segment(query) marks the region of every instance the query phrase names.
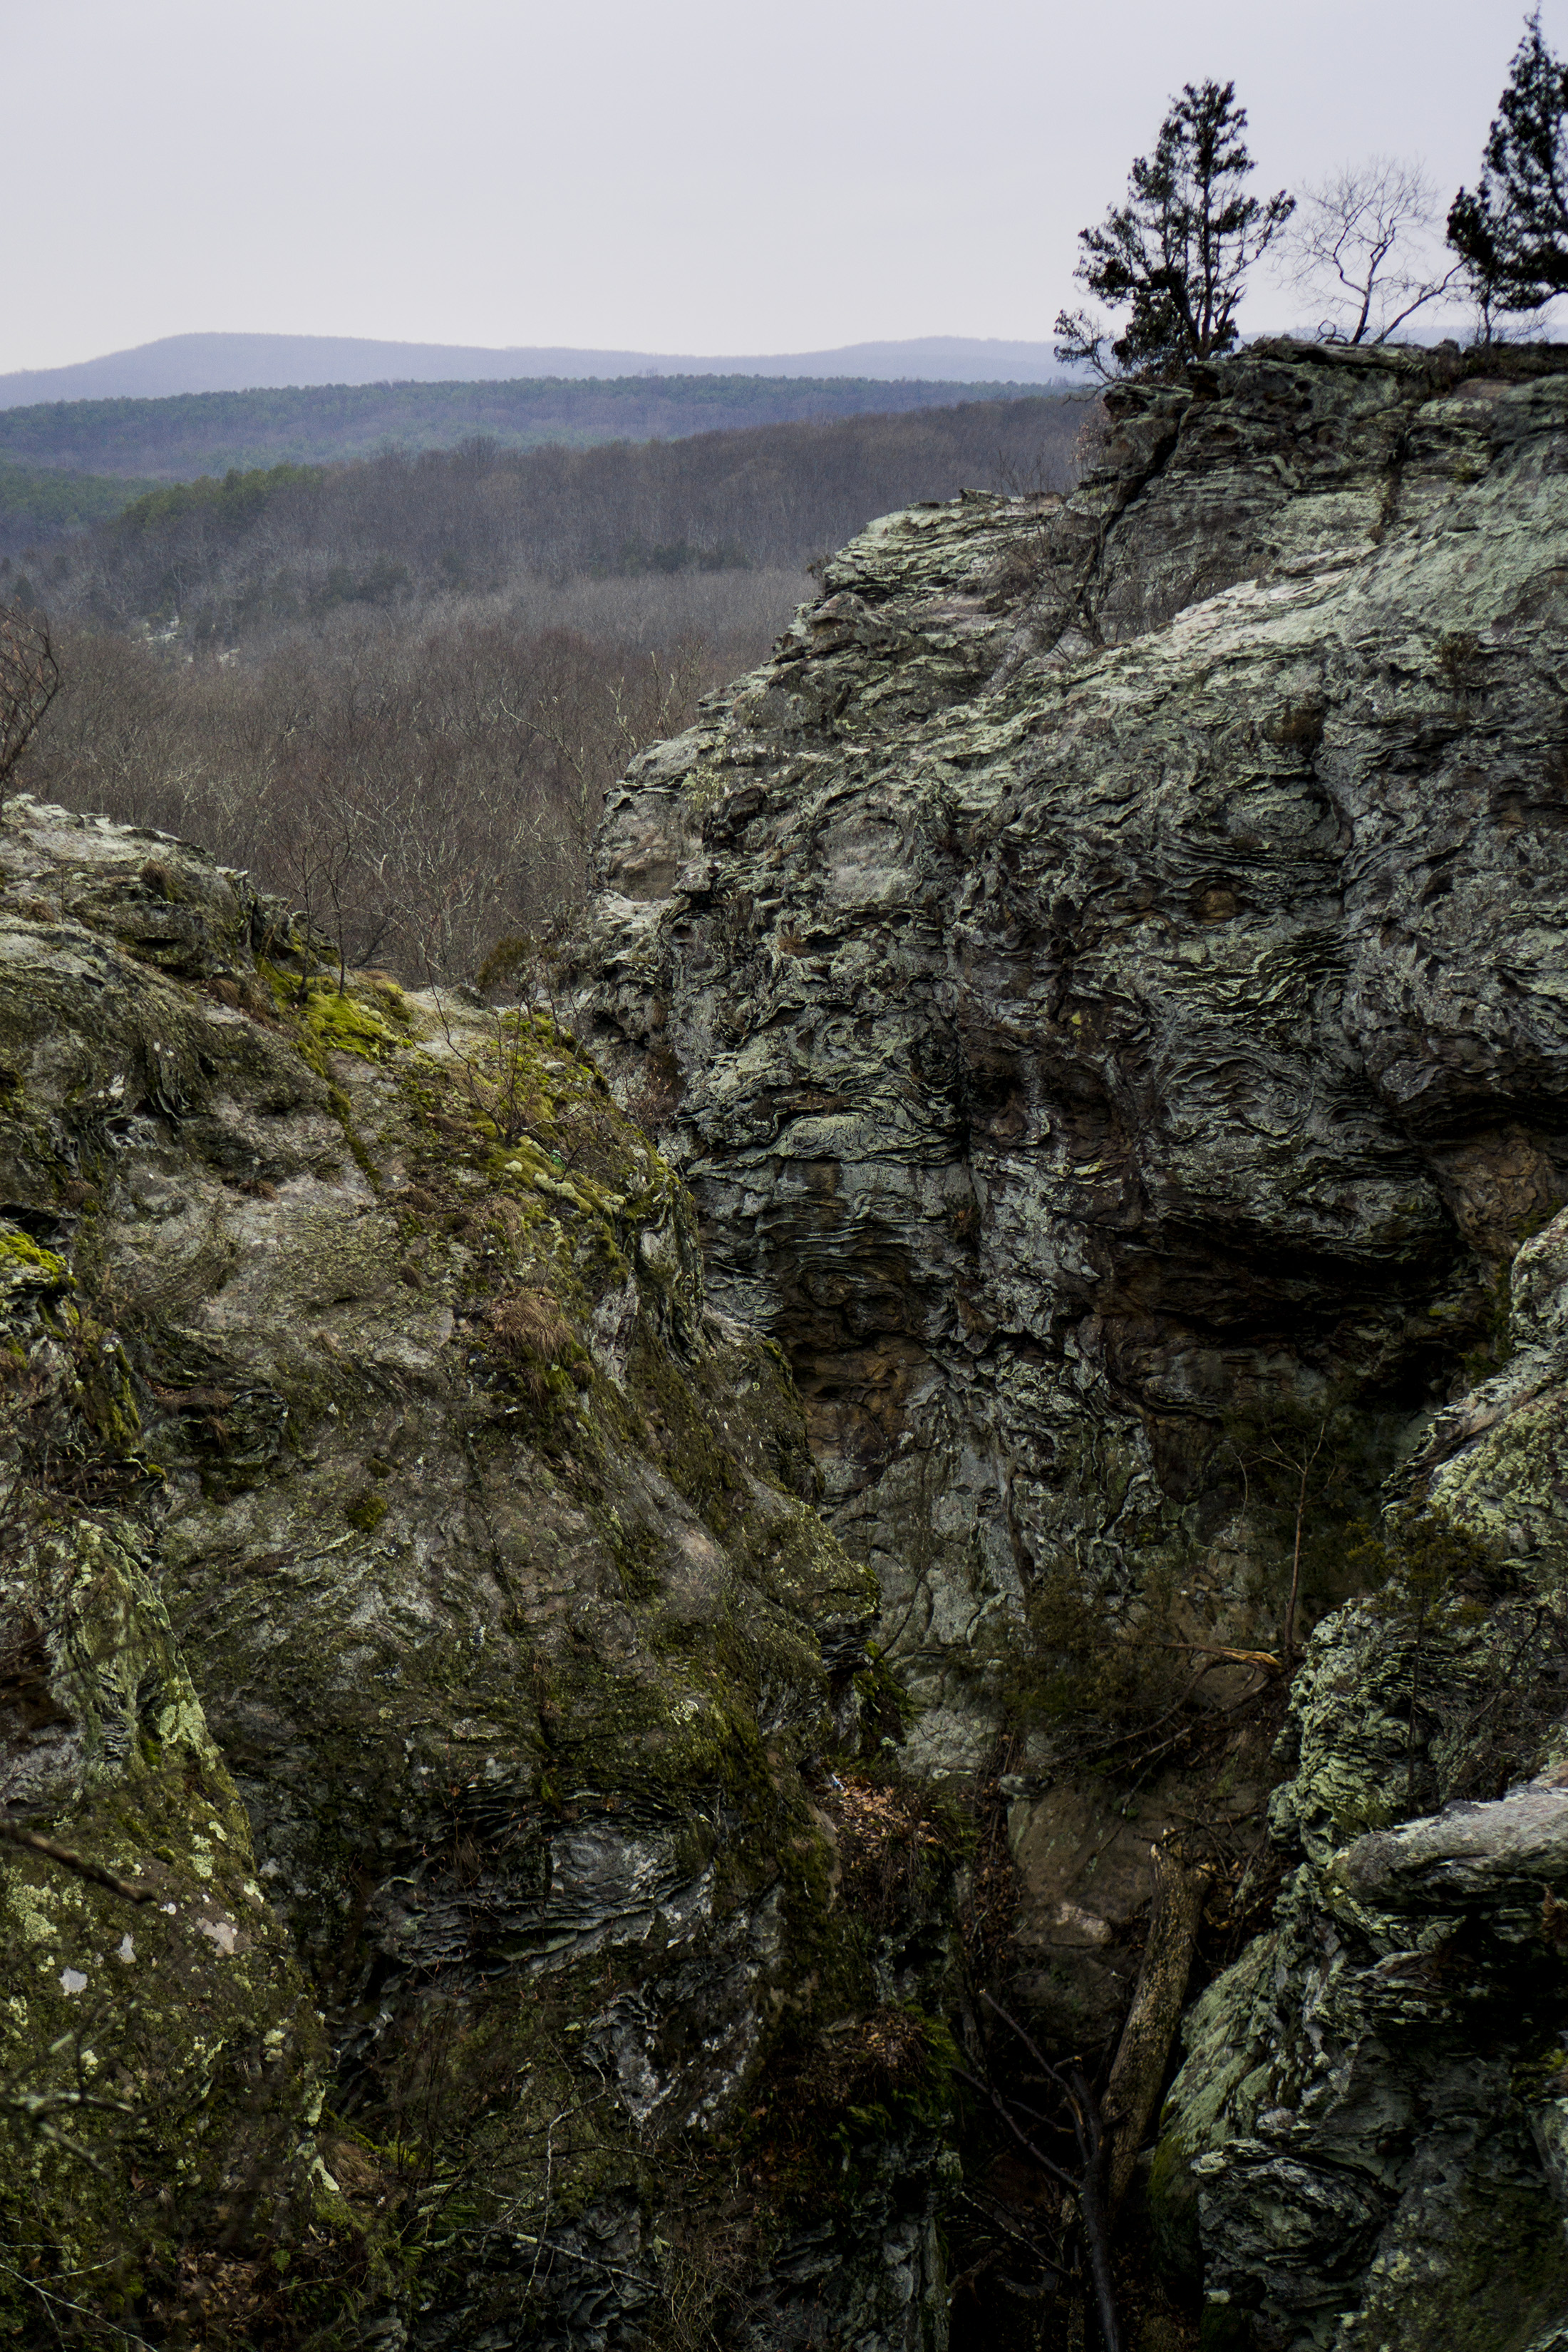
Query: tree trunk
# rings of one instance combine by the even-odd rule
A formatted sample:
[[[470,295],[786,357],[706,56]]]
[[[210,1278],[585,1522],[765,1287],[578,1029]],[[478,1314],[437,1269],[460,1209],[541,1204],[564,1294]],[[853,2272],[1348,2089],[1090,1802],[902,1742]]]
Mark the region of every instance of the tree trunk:
[[[1113,2218],[1130,2184],[1136,2158],[1158,2099],[1184,1994],[1206,1885],[1206,1872],[1187,1864],[1174,1846],[1162,1845],[1154,1849],[1154,1894],[1143,1961],[1103,2100],[1105,2121],[1114,2131],[1108,2187],[1108,2208]]]

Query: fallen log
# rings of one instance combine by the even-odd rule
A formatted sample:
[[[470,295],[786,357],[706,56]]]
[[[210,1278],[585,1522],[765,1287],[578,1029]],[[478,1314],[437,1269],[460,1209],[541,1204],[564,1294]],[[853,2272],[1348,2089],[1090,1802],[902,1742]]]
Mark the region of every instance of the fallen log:
[[[1129,2186],[1141,2145],[1154,2113],[1185,1992],[1196,1934],[1209,1880],[1205,1868],[1186,1862],[1176,1841],[1168,1838],[1154,1847],[1154,1893],[1142,1964],[1106,2089],[1102,2111],[1111,2140],[1107,2191],[1108,2217],[1113,2219]]]

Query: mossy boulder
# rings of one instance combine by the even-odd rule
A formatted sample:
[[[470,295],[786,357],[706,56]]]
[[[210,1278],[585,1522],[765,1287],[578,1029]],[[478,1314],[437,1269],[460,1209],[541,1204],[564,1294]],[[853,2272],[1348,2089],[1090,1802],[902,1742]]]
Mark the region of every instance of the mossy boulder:
[[[0,1848],[5,1946],[13,2217],[58,2273],[104,2280],[101,2312],[208,2342],[417,2321],[420,2342],[464,2342],[503,2310],[550,2339],[587,2290],[615,2308],[610,2341],[632,2341],[662,2294],[658,2220],[679,2181],[689,2227],[707,2194],[688,2143],[732,2140],[770,2053],[874,2010],[882,1993],[837,1895],[832,1820],[813,1799],[827,1757],[853,1751],[876,1582],[825,1528],[798,1405],[779,1351],[708,1309],[689,1199],[578,1045],[542,1013],[356,978],[342,991],[288,921],[187,847],[18,803],[0,821],[0,867],[51,920],[0,899],[3,1432],[17,1538],[3,1593],[20,1675],[5,1748],[8,1818],[39,1845]],[[863,2294],[854,2234],[880,2227],[875,2197],[845,2231],[845,2295]],[[83,2078],[113,2100],[73,2116],[45,2104]]]
[[[0,1930],[7,1981],[0,2021],[0,2135],[6,2154],[0,2199],[17,2253],[0,2274],[0,2335],[45,2341],[61,2294],[103,2316],[130,2319],[193,2250],[304,2235],[330,2201],[312,2137],[330,2072],[323,2024],[289,1940],[258,1884],[248,1822],[184,1667],[153,1580],[146,1531],[131,1517],[12,1490],[0,1597],[5,1771]]]

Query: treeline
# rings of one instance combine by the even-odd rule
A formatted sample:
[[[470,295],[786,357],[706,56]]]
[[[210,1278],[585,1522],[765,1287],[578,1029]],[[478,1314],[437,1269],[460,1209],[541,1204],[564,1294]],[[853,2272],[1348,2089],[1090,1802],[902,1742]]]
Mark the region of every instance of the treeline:
[[[875,513],[1006,480],[1056,488],[1068,480],[1083,403],[1038,396],[907,415],[782,425],[671,442],[516,453],[477,440],[454,452],[392,453],[349,466],[315,469],[287,466],[161,489],[136,501],[122,516],[51,550],[27,583],[56,614],[113,629],[178,623],[193,643],[231,644],[318,621],[344,604],[400,610],[454,596],[493,596],[528,582],[766,569],[795,572],[854,535]]]
[[[798,420],[827,420],[857,415],[911,413],[973,398],[1010,398],[1026,387],[857,379],[694,375],[289,387],[245,392],[51,402],[0,411],[0,462],[26,467],[177,480],[289,463],[330,463],[374,454],[384,447],[452,448],[478,436],[513,448],[665,438]]]
[[[0,554],[15,555],[118,514],[152,486],[138,480],[15,466],[0,460]]]

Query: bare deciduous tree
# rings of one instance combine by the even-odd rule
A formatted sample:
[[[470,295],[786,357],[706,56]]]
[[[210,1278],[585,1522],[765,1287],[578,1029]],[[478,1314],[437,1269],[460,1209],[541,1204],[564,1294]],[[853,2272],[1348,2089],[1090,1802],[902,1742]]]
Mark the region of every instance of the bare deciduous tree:
[[[305,800],[294,807],[280,835],[278,846],[280,867],[289,894],[301,916],[302,962],[297,999],[302,1005],[309,999],[313,951],[319,948],[322,932],[330,936],[338,963],[338,993],[345,992],[353,898],[359,856],[351,814],[327,797]]]
[[[1311,299],[1321,315],[1315,324],[1320,340],[1353,344],[1386,342],[1417,311],[1443,296],[1461,277],[1461,263],[1443,271],[1432,240],[1435,190],[1420,163],[1376,156],[1303,189],[1280,247],[1292,283]]]
[[[589,845],[607,785],[643,745],[678,732],[688,723],[700,685],[703,664],[701,646],[687,642],[663,658],[656,649],[621,676],[605,676],[596,697],[556,689],[537,698],[531,724],[542,740],[549,745],[570,776],[569,804],[574,850],[578,866],[585,871]]]
[[[0,609],[0,789],[5,785],[37,729],[60,687],[60,669],[44,614],[17,602]]]
[[[157,648],[85,630],[68,637],[69,678],[31,753],[37,789],[67,804],[159,827],[203,844],[292,900],[321,937],[319,970],[331,935],[339,970],[384,960],[410,975],[434,971],[447,982],[472,972],[498,941],[541,931],[582,893],[588,840],[605,790],[642,745],[687,724],[697,693],[755,652],[722,650],[683,633],[650,649],[560,628],[536,630],[499,615],[412,626],[332,629],[315,641],[289,640],[269,658],[172,660]]]

